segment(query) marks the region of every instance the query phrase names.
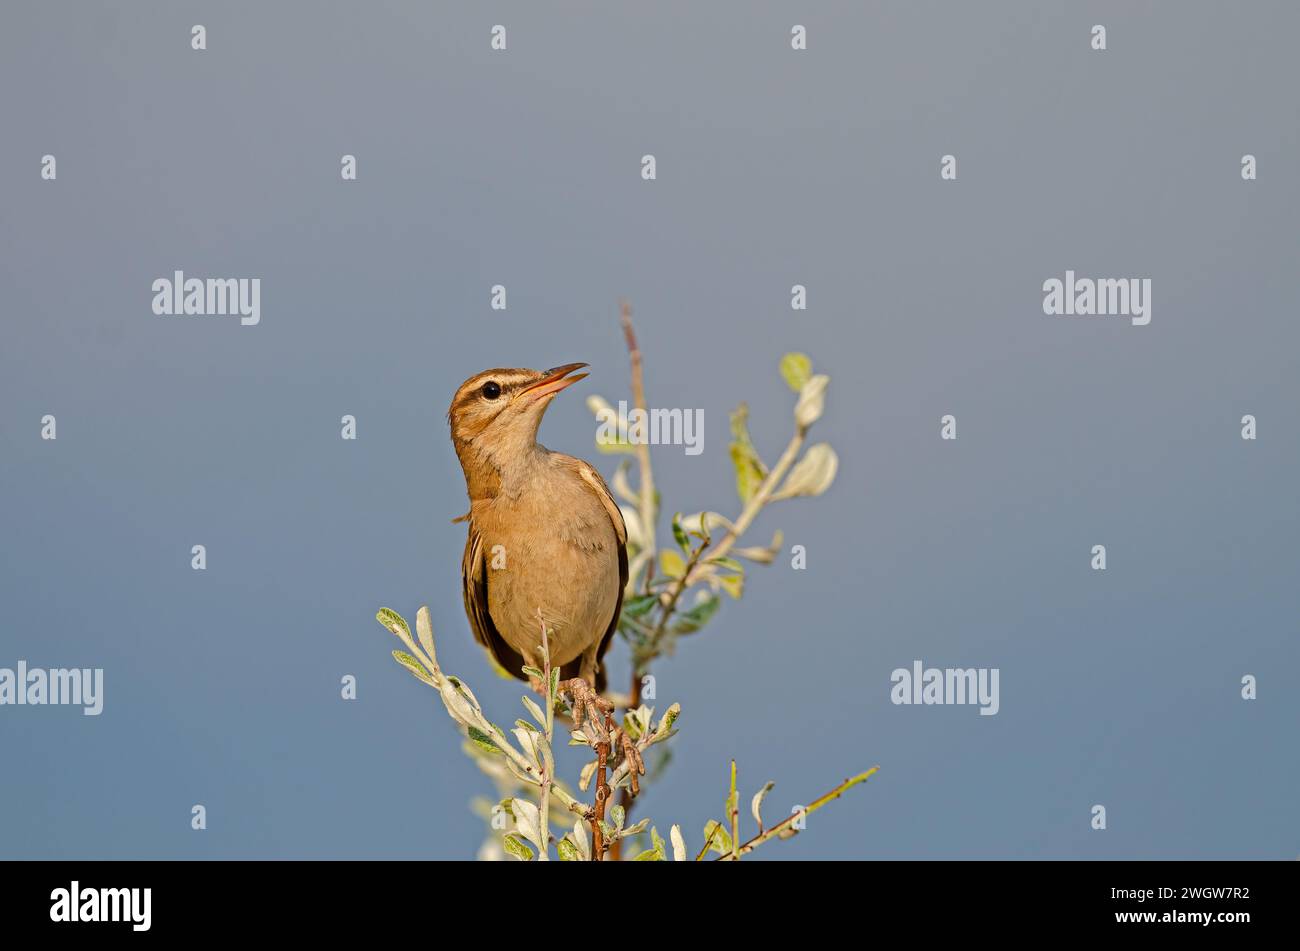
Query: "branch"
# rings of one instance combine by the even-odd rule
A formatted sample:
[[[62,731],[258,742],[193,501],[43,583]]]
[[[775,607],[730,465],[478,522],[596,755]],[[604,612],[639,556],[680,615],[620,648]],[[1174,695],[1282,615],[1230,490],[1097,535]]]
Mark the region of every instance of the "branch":
[[[807,428],[797,426],[795,434],[776,464],[755,493],[746,504],[741,513],[728,530],[709,557],[714,558],[725,556],[749,527],[762,509],[767,505],[776,489],[796,460],[806,439]],[[697,579],[692,577],[693,571],[686,571],[677,584],[683,588],[689,587]]]
[[[754,850],[758,846],[788,830],[793,822],[800,814],[794,813],[774,826],[760,833],[733,850],[732,854],[719,856],[715,861],[734,861]],[[877,766],[844,781],[811,803],[801,814],[805,817],[830,802],[839,798],[845,791],[865,781],[880,770]]]
[[[711,545],[710,539],[704,538],[692,552],[684,569],[680,580],[668,590],[668,600],[661,610],[659,620],[652,632],[649,642],[652,651],[657,647],[676,608],[681,596],[688,587],[684,582],[691,574],[700,561],[704,551]],[[644,673],[639,660],[634,660],[634,678],[639,685],[639,674]],[[646,659],[646,661],[653,660],[653,654]]]

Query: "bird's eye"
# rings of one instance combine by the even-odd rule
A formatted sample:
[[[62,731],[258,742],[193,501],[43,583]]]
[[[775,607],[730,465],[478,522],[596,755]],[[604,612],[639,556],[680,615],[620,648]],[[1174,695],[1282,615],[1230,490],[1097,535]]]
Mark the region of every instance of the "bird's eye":
[[[482,386],[482,395],[489,400],[496,400],[501,394],[501,386],[495,381],[489,381]]]

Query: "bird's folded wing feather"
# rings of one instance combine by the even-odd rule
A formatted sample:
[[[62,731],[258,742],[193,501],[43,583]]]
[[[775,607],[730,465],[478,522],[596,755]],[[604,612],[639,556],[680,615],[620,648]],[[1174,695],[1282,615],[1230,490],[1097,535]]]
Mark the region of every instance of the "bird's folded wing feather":
[[[490,615],[488,595],[488,568],[481,535],[474,527],[471,521],[462,563],[463,596],[466,613],[475,639],[484,646],[499,666],[518,679],[526,679],[521,669],[525,664],[524,658],[508,644],[497,629]]]
[[[629,574],[629,565],[626,546],[627,538],[626,528],[621,512],[608,487],[599,472],[585,462],[578,461],[578,472],[584,481],[597,495],[610,517],[617,539],[619,571],[619,584],[618,595],[608,627],[602,639],[597,656],[599,661],[607,651],[620,618],[624,594]],[[603,669],[596,685],[598,690],[604,689]]]

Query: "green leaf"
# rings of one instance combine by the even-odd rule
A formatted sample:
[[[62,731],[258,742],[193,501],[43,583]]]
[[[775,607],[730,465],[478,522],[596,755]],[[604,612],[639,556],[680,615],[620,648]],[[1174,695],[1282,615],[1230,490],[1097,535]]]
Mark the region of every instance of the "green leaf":
[[[659,600],[658,595],[642,595],[624,599],[622,613],[627,616],[633,618],[640,617],[646,614]]]
[[[683,528],[681,522],[681,513],[675,513],[672,519],[671,526],[673,535],[676,542],[684,553],[689,554],[690,550],[690,542],[686,532]]]
[[[734,571],[743,574],[745,570],[743,564],[735,559],[723,556],[710,558],[707,563]]]
[[[400,637],[402,636],[398,629],[405,634],[404,640],[410,639],[410,630],[407,623],[399,613],[387,608],[380,608],[376,615],[376,619],[391,632]]]
[[[767,476],[768,471],[758,454],[750,438],[747,425],[748,415],[748,406],[743,403],[730,415],[733,440],[730,444],[729,450],[736,476],[738,494],[742,502],[748,502]]]
[[[719,578],[719,583],[723,590],[734,599],[739,599],[743,591],[744,579],[743,575],[727,575]]]
[[[697,632],[711,619],[722,603],[720,598],[707,594],[703,599],[686,611],[679,612],[672,629],[676,634],[687,634]]]
[[[674,702],[665,713],[656,729],[655,734],[658,737],[664,737],[672,728],[681,711],[680,704]]]
[[[429,685],[434,685],[434,681],[430,675],[417,659],[408,653],[401,651],[394,650],[392,653],[393,657],[418,679]]]
[[[534,851],[516,835],[510,832],[503,837],[503,846],[508,854],[521,861],[529,861],[533,859],[534,855]]]
[[[633,861],[666,861],[666,857],[662,849],[650,848],[638,854]]]
[[[577,847],[567,835],[557,842],[557,850],[561,861],[582,861],[582,857]]]
[[[544,672],[540,669],[533,666],[523,666],[522,671],[527,677],[534,677],[539,680],[544,679]]]
[[[792,352],[784,355],[780,362],[780,372],[785,381],[792,391],[798,393],[811,375],[812,365],[810,358],[805,354],[798,352]]]
[[[496,745],[491,736],[483,731],[471,725],[467,729],[469,739],[478,747],[489,753],[495,754],[499,754],[503,753],[500,747]]]
[[[615,831],[621,831],[624,825],[626,816],[624,807],[616,804],[610,808],[610,817],[614,825]]]

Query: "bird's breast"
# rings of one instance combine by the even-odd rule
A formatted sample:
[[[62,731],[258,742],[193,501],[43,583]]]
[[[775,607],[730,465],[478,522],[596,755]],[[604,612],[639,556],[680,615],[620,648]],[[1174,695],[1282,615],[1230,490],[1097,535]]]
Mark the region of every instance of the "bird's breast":
[[[598,499],[582,485],[555,480],[543,491],[523,493],[516,499],[497,499],[481,513],[475,513],[476,525],[482,536],[487,567],[488,606],[493,622],[504,639],[525,657],[536,656],[540,637],[539,610],[549,629],[553,664],[569,663],[602,638],[612,618],[620,586],[618,543],[611,520]]]

